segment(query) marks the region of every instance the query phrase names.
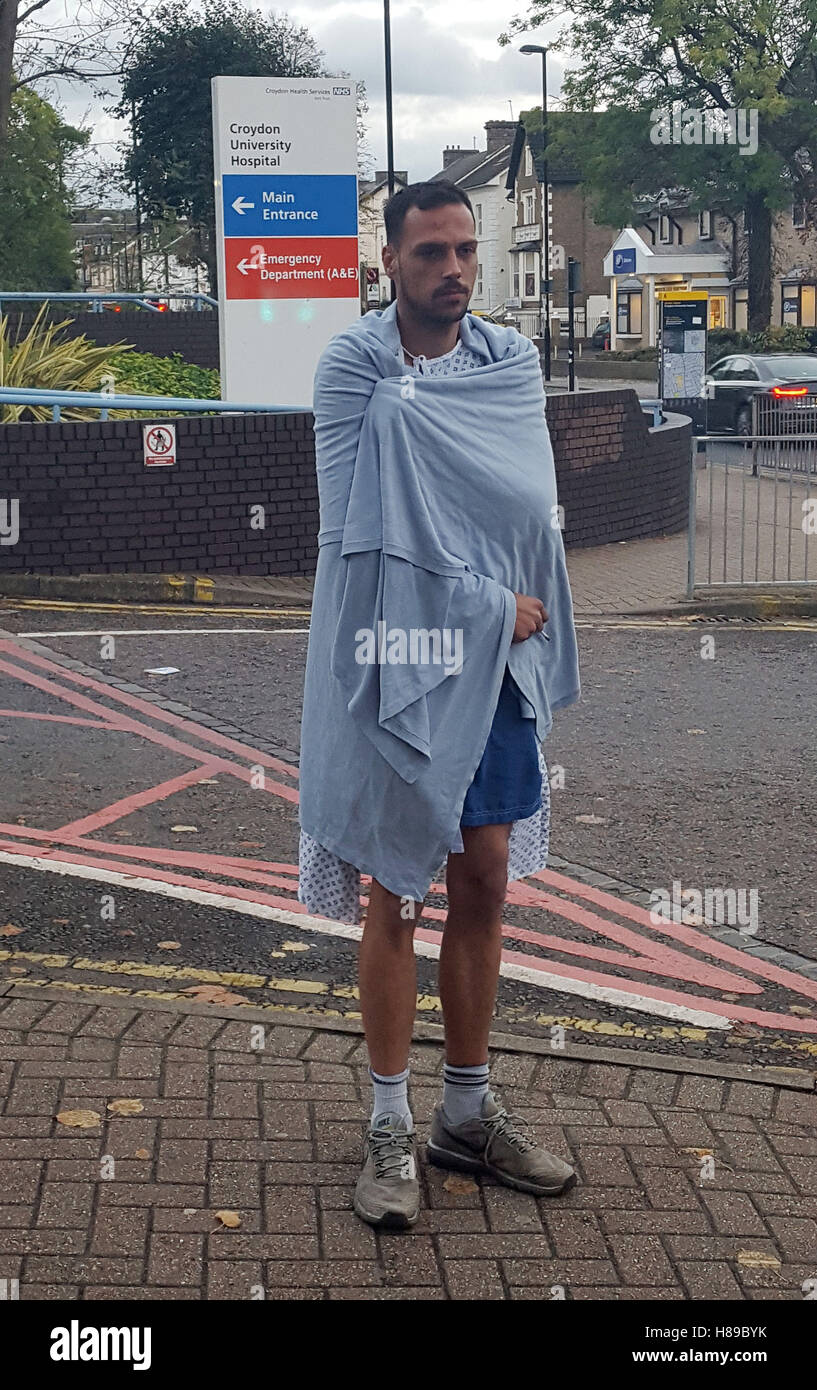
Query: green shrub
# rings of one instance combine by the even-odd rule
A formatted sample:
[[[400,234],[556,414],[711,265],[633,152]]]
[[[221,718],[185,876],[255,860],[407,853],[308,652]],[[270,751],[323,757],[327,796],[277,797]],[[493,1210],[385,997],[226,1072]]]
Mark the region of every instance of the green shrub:
[[[751,333],[742,330],[728,329],[711,330],[708,336],[708,364],[712,365],[721,357],[743,352],[750,353],[784,352],[793,353],[809,352],[817,350],[817,330],[793,325],[771,326],[761,331]]]
[[[186,362],[178,352],[168,357],[159,357],[149,353],[130,352],[114,366],[117,393],[181,397],[197,399],[220,399],[220,380],[218,371]]]
[[[0,385],[9,388],[96,392],[116,377],[114,362],[125,363],[130,345],[100,346],[88,340],[86,336],[68,337],[62,332],[72,320],[55,323],[46,318],[48,305],[44,303],[27,332],[22,333],[22,320],[18,320],[16,332],[12,332],[9,317],[0,318]],[[7,422],[24,420],[47,421],[52,418],[51,405],[35,406],[4,404],[0,409],[0,419]],[[82,420],[96,419],[99,413],[93,409],[65,409],[64,418]]]

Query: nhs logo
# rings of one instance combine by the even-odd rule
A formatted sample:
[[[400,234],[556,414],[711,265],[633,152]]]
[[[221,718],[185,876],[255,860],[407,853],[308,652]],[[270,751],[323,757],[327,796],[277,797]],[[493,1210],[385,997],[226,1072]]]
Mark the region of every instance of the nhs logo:
[[[347,96],[351,95],[351,88],[348,86],[334,86],[332,90],[333,96]]]

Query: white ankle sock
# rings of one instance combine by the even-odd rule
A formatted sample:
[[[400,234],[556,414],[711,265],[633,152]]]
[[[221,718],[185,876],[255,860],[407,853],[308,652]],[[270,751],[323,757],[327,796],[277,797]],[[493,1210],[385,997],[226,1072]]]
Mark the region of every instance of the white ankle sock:
[[[389,1112],[405,1119],[408,1129],[413,1128],[413,1119],[408,1100],[408,1082],[411,1070],[407,1067],[404,1071],[391,1076],[383,1076],[376,1073],[369,1066],[369,1075],[372,1082],[374,1094],[371,1120],[372,1124],[379,1115]]]
[[[452,1124],[456,1125],[481,1114],[482,1102],[488,1090],[489,1066],[488,1062],[471,1066],[452,1066],[446,1062],[443,1069],[444,1092],[443,1097],[443,1110]]]

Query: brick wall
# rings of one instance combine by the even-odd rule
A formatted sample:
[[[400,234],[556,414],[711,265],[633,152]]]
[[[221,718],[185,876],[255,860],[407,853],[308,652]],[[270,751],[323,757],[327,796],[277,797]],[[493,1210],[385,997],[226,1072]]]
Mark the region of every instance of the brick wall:
[[[184,418],[176,421],[178,461],[174,467],[144,468],[140,420],[83,423],[0,424],[0,497],[19,498],[20,536],[17,545],[0,545],[0,572],[55,574],[128,572],[159,573],[193,571],[202,573],[289,574],[313,573],[315,564],[318,507],[311,414],[265,415]],[[259,504],[265,508],[265,529],[251,528],[251,508]]]
[[[634,391],[618,389],[548,397],[547,414],[557,470],[559,501],[565,512],[565,546],[588,546],[680,531],[686,527],[688,514],[688,485],[691,432],[690,424],[670,423],[656,430],[650,430],[651,418],[643,414]]]
[[[0,545],[0,572],[53,574],[104,573],[313,574],[317,555],[318,503],[311,413],[191,418],[177,420],[178,461],[173,468],[144,468],[141,421],[0,425],[0,499],[19,499],[20,537],[15,545]],[[566,513],[565,544],[583,546],[681,530],[686,522],[686,486],[690,443],[688,424],[651,432],[633,391],[614,390],[548,398],[548,416],[556,459],[560,501]],[[265,508],[265,528],[251,528],[251,507]]]
[[[159,313],[124,311],[118,314],[106,311],[100,314],[77,311],[77,305],[51,305],[51,320],[60,323],[66,318],[72,320],[65,331],[67,336],[75,337],[84,334],[92,341],[101,345],[129,343],[138,351],[152,353],[158,356],[169,356],[177,352],[188,362],[204,367],[219,369],[218,314],[213,310]],[[24,334],[35,315],[27,311],[21,314],[9,303],[7,313],[13,337],[20,323]]]

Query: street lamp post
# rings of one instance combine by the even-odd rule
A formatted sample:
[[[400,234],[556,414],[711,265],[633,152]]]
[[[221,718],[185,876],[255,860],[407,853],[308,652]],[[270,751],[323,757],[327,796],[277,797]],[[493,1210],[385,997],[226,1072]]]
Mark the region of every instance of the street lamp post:
[[[393,112],[390,13],[390,0],[384,0],[384,37],[385,59],[385,83],[388,193],[389,199],[394,195],[395,187],[393,141]],[[391,302],[396,299],[396,285],[393,278],[390,283]]]
[[[520,52],[526,55],[537,53],[542,55],[542,133],[543,143],[542,166],[542,217],[543,221],[542,234],[542,303],[544,359],[544,378],[548,383],[551,379],[550,285],[550,245],[549,222],[547,143],[548,136],[547,83],[547,47],[527,44],[520,48]]]

